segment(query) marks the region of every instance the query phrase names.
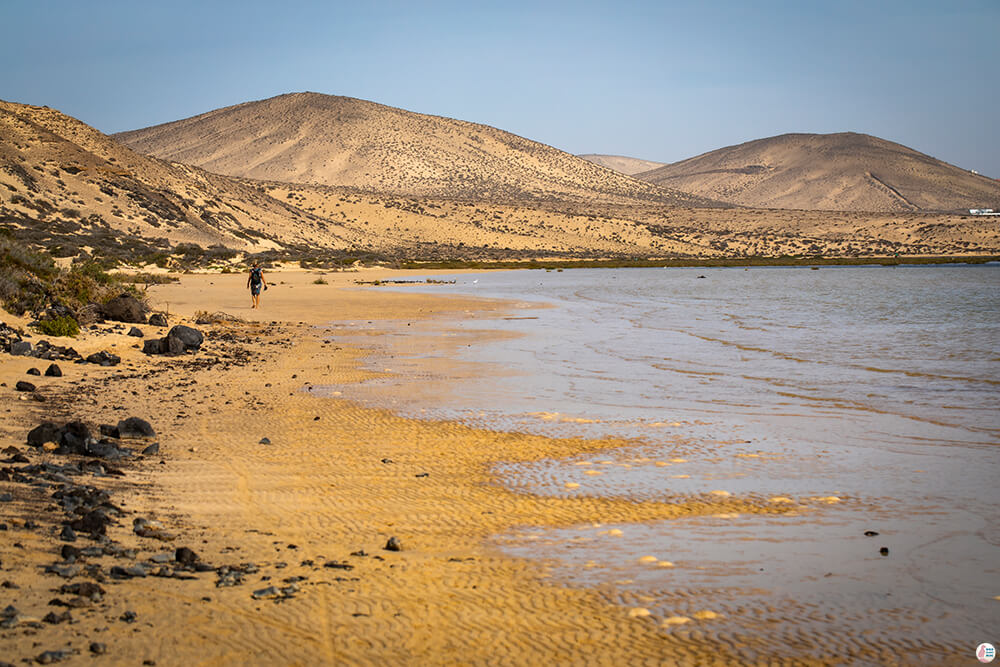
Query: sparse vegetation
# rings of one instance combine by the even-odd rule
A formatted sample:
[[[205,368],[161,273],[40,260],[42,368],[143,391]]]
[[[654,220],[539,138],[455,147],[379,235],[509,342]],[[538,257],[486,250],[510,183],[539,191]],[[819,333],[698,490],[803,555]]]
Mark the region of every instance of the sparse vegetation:
[[[313,284],[320,285],[326,285],[329,283],[323,277],[319,277],[313,281]]]
[[[67,315],[52,318],[40,320],[33,325],[41,334],[58,337],[74,337],[78,335],[80,331],[79,325],[75,319]]]

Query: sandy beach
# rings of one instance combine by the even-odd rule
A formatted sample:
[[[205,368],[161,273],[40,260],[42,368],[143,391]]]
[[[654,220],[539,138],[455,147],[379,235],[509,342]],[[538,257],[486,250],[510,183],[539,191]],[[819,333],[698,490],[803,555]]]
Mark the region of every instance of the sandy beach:
[[[224,311],[245,321],[195,326],[208,336],[198,353],[176,357],[149,357],[112,322],[70,342],[82,354],[105,348],[123,358],[115,368],[62,363],[63,378],[33,378],[44,401],[19,400],[12,387],[38,359],[4,356],[0,370],[8,399],[0,423],[4,447],[15,446],[31,461],[62,465],[79,459],[25,447],[25,433],[43,421],[82,420],[94,429],[136,415],[154,427],[160,453],[118,463],[125,476],[87,477],[80,482],[111,490],[123,514],[107,527],[107,536],[127,553],[78,559],[91,568],[64,580],[43,568],[60,560],[62,513],[52,509],[51,488],[0,481],[14,499],[2,507],[7,531],[0,545],[4,604],[16,607],[20,622],[0,631],[5,661],[15,662],[62,649],[69,664],[91,660],[89,646],[96,641],[115,663],[196,664],[475,664],[480,663],[729,664],[729,647],[704,640],[695,621],[690,630],[662,627],[647,614],[639,597],[614,604],[598,590],[570,588],[551,581],[546,564],[502,555],[487,539],[518,528],[561,527],[731,513],[786,512],[784,504],[707,494],[673,502],[643,502],[593,497],[546,497],[506,490],[489,470],[497,462],[527,462],[607,450],[623,443],[603,440],[563,439],[479,430],[455,423],[411,420],[310,392],[311,384],[350,384],[370,375],[359,366],[365,351],[341,345],[322,325],[337,321],[417,320],[459,313],[466,318],[505,312],[505,302],[351,289],[355,281],[408,277],[400,272],[328,273],[320,285],[314,272],[269,273],[261,311],[250,311],[242,275],[184,275],[180,283],[150,288],[153,308],[169,312],[170,324],[191,322],[197,311]],[[39,623],[63,584],[90,580],[100,583],[105,592],[99,602],[73,608],[71,622]],[[160,522],[170,541],[137,535],[131,528],[137,517]],[[112,566],[166,566],[159,576],[110,577]],[[178,567],[175,550],[183,545],[196,553],[204,573]],[[390,537],[399,541],[400,551],[385,550]],[[74,546],[84,548],[93,542],[81,534]],[[147,337],[166,331],[143,325]]]

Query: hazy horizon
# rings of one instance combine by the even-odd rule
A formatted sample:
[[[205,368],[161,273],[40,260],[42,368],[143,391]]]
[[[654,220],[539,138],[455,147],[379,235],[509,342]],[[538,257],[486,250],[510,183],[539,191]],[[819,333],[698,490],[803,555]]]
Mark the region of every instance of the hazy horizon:
[[[56,108],[109,134],[181,119],[223,107],[291,92],[309,91],[359,98],[408,110],[490,125],[575,154],[619,155],[670,163],[730,145],[787,133],[857,132],[882,137],[986,176],[1000,177],[1000,137],[993,128],[1000,93],[993,84],[1000,51],[994,32],[1000,25],[1000,3],[978,0],[949,3],[888,1],[873,5],[852,0],[832,6],[782,1],[755,3],[549,3],[542,7],[523,2],[470,6],[453,2],[312,7],[307,3],[173,3],[167,6],[112,2],[23,4],[0,9],[10,26],[17,26],[0,46],[0,54],[18,65],[0,70],[0,98]]]

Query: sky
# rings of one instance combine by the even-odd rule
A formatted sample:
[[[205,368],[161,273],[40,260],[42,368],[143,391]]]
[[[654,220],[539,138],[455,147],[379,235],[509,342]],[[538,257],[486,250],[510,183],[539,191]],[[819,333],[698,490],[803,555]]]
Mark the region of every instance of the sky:
[[[572,153],[608,153],[670,163],[729,145],[790,132],[862,132],[900,143],[956,165],[1000,179],[1000,0],[810,0],[557,2],[510,0],[503,2],[297,2],[219,1],[1,0],[0,99],[53,107],[108,133],[165,123],[222,107],[290,92],[309,91],[360,98],[409,110],[487,124]]]

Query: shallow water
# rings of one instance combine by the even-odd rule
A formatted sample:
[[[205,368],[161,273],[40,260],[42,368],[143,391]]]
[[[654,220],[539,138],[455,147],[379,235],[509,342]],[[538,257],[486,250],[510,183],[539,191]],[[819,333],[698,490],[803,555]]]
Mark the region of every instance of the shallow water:
[[[717,491],[761,497],[788,496],[810,508],[800,517],[725,517],[617,527],[623,535],[610,540],[593,526],[501,536],[497,542],[512,555],[557,559],[553,575],[583,585],[612,584],[617,594],[642,594],[654,615],[675,616],[710,593],[727,620],[697,621],[670,628],[744,638],[747,659],[754,657],[751,637],[768,636],[767,651],[802,652],[800,633],[827,637],[805,654],[874,662],[932,657],[940,662],[997,637],[1000,626],[1000,492],[1000,266],[940,266],[934,267],[736,268],[522,271],[459,277],[457,285],[409,290],[473,294],[555,306],[512,313],[507,319],[458,322],[396,327],[378,340],[372,368],[392,367],[393,377],[339,389],[345,397],[423,418],[458,419],[480,427],[558,435],[616,436],[635,440],[634,446],[587,459],[499,466],[505,484],[534,493],[668,499]],[[486,345],[464,342],[480,328],[512,333]],[[675,563],[671,569],[638,562],[647,554]],[[804,500],[831,496],[840,502],[826,505]],[[786,619],[756,627],[760,616]],[[443,334],[453,345],[428,344]],[[338,338],[355,327],[336,326]]]

